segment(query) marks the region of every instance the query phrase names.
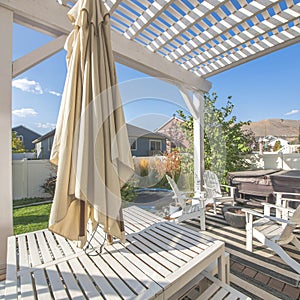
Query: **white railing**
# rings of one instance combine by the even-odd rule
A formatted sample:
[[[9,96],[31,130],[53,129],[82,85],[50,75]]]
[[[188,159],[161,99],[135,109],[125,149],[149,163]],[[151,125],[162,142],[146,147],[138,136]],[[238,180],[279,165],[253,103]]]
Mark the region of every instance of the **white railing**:
[[[259,154],[253,154],[248,157],[253,169],[259,168],[260,169],[277,169],[290,170],[295,169],[300,170],[300,153],[286,153],[278,152],[280,153],[274,152],[267,152],[269,153]]]
[[[287,145],[286,145],[281,148],[276,152],[280,152],[285,154],[298,153],[300,150],[300,144],[290,145],[291,144]]]

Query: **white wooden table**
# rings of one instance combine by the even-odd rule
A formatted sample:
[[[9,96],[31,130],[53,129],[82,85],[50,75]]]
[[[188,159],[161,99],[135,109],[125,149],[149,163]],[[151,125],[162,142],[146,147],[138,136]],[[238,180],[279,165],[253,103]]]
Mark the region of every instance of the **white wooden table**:
[[[10,237],[8,241],[8,260],[5,299],[74,299],[168,299],[175,293],[181,289],[214,261],[218,260],[219,278],[224,280],[225,252],[225,246],[223,242],[214,240],[207,236],[174,223],[163,221],[158,217],[136,207],[131,207],[124,210],[124,215],[127,234],[127,241],[125,245],[116,240],[111,246],[105,245],[100,255],[91,250],[88,254],[72,245],[69,241],[46,230]],[[102,230],[98,230],[92,241],[93,246],[98,250],[103,240]]]

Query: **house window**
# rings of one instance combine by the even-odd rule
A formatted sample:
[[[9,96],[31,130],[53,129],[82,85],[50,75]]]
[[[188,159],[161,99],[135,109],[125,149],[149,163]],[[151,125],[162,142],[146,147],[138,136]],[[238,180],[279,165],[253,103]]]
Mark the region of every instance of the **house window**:
[[[136,151],[137,149],[137,138],[131,137],[129,137],[129,141],[131,150],[132,150]]]
[[[18,135],[16,136],[23,144],[24,138],[23,140],[23,135]]]
[[[162,151],[162,144],[160,140],[150,140],[150,151]]]

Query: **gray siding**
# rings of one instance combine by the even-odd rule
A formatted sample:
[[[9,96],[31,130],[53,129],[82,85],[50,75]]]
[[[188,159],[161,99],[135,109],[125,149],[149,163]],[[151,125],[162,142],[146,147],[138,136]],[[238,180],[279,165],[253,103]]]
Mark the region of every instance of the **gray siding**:
[[[54,136],[51,136],[47,138],[36,144],[37,154],[37,158],[40,159],[49,159],[50,157],[52,147],[53,143],[53,140]]]
[[[35,146],[32,142],[36,139],[40,137],[41,135],[38,134],[27,128],[23,126],[18,126],[12,129],[12,130],[16,132],[17,132],[17,136],[22,136],[23,142],[23,143],[25,150],[30,151],[34,149],[35,147]]]
[[[150,147],[149,145],[150,141],[150,140],[161,141],[162,148],[162,152],[166,151],[166,143],[165,139],[151,138],[145,137],[141,137],[137,139],[137,150],[133,150],[131,151],[133,156],[151,156]]]

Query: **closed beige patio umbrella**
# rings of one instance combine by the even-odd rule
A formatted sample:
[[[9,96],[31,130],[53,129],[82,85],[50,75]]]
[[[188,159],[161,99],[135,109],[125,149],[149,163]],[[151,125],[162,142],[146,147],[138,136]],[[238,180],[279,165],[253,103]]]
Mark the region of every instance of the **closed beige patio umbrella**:
[[[54,164],[58,166],[56,188],[49,223],[50,230],[71,240],[78,242],[78,246],[83,247],[87,238],[87,226],[88,218],[92,220],[94,230],[97,224],[102,224],[105,232],[109,235],[125,240],[124,226],[121,207],[120,187],[133,175],[133,165],[122,105],[118,92],[116,74],[110,39],[110,17],[101,0],[79,0],[73,8],[69,11],[68,16],[74,27],[66,42],[68,70],[50,160]]]

